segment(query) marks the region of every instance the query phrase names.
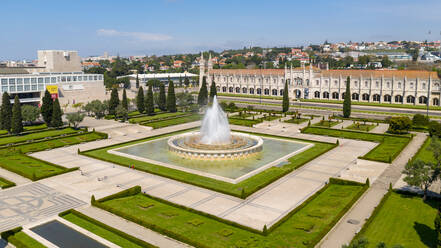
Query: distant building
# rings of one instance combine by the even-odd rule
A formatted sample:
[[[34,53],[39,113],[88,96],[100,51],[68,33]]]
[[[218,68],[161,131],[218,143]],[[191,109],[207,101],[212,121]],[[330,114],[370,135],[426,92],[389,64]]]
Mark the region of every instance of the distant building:
[[[38,62],[37,66],[44,68],[43,72],[81,72],[82,70],[81,59],[78,55],[77,51],[50,50],[49,50],[38,50]]]

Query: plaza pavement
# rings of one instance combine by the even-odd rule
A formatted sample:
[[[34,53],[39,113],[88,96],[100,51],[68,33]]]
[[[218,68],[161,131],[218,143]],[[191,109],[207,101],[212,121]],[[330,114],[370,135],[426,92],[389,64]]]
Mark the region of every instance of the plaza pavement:
[[[326,184],[330,177],[337,177],[350,167],[355,165],[357,157],[366,153],[374,147],[375,143],[361,141],[340,139],[340,146],[317,158],[252,195],[245,200],[202,188],[109,163],[77,154],[78,148],[82,151],[130,140],[174,131],[199,125],[199,122],[192,125],[186,125],[154,130],[143,133],[131,133],[128,127],[120,128],[117,132],[127,132],[123,135],[113,137],[109,140],[104,140],[61,148],[35,153],[32,156],[66,167],[80,167],[80,171],[70,173],[42,180],[41,183],[70,194],[84,201],[88,202],[93,193],[97,199],[136,185],[140,185],[145,193],[235,222],[257,229],[262,229],[265,224],[268,228],[275,223]],[[280,132],[277,127],[270,130],[264,129],[233,126],[233,129],[317,140],[331,142],[336,142],[335,138],[287,132]],[[283,124],[277,121],[277,125]],[[116,129],[111,130],[115,133]]]

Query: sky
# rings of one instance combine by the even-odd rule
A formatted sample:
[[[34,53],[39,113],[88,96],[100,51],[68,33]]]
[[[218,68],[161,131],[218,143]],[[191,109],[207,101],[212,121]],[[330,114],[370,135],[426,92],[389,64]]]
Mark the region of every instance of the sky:
[[[0,15],[0,60],[35,59],[39,49],[77,50],[82,57],[100,55],[107,51],[111,55],[156,55],[182,53],[194,53],[211,49],[216,51],[253,46],[271,47],[278,46],[297,46],[322,43],[326,40],[330,42],[353,41],[430,40],[439,40],[441,29],[441,0],[371,0],[367,1],[355,0],[317,0],[313,1],[273,0],[132,0],[2,0]]]

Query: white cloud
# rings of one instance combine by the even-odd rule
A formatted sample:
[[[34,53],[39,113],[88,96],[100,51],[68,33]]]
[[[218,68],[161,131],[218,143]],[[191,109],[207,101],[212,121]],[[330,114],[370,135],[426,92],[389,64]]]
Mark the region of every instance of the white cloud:
[[[125,32],[119,31],[112,29],[100,29],[98,30],[97,31],[97,35],[101,36],[122,37],[126,37],[141,41],[163,41],[172,39],[172,37],[168,35],[162,34],[151,33],[141,32]]]

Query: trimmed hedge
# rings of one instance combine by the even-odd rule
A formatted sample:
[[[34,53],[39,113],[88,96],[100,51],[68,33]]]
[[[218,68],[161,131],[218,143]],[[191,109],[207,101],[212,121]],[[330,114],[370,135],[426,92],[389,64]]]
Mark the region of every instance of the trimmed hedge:
[[[235,227],[261,235],[266,236],[276,229],[279,226],[317,197],[323,192],[332,184],[333,184],[364,186],[357,194],[338,214],[336,218],[321,232],[320,231],[319,235],[305,246],[313,248],[329,231],[364,193],[368,189],[369,185],[365,184],[337,179],[332,179],[328,184],[318,191],[299,206],[297,207],[267,230],[266,225],[264,230],[258,230],[233,222],[226,220],[210,214],[206,213],[159,198],[150,195],[144,194],[143,195],[149,198],[162,203],[209,218]],[[197,247],[210,247],[195,240],[168,230],[152,223],[149,223],[137,218],[128,215],[124,212],[102,204],[107,200],[128,196],[131,196],[137,191],[132,188],[111,196],[95,201],[94,207],[95,206],[117,215],[123,218],[158,232],[162,234]]]
[[[132,236],[124,232],[107,225],[82,213],[73,209],[70,209],[59,214],[60,218],[68,214],[72,214],[77,216],[98,226],[126,239],[138,245],[144,247],[151,248],[158,247],[151,244]]]
[[[16,238],[15,235],[20,232],[22,231],[22,227],[18,227],[7,231],[5,231],[0,234],[1,238],[12,244],[17,248],[36,248],[33,246],[29,246],[28,244],[24,243],[19,239]],[[30,237],[28,237],[38,243],[40,247],[45,247],[45,246]]]
[[[0,181],[4,183],[6,185],[2,187],[0,187],[2,189],[6,189],[17,185],[15,183],[4,178],[0,177]]]

